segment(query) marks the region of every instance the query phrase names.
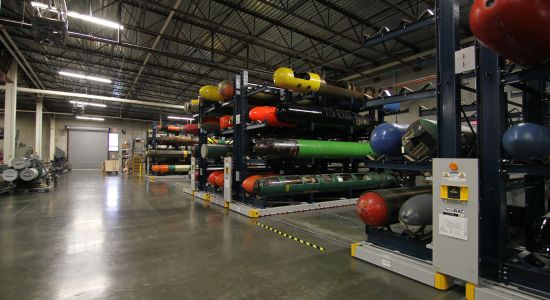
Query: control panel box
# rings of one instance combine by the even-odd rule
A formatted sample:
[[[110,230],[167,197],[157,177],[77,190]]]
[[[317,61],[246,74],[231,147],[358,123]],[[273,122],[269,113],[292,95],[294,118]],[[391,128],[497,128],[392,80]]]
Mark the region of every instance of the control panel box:
[[[232,198],[232,184],[233,180],[232,171],[232,157],[224,157],[224,200],[227,202],[231,202]]]
[[[435,271],[469,282],[478,284],[478,243],[479,204],[478,159],[434,159],[433,164],[433,264]]]
[[[196,159],[195,157],[191,157],[191,170],[190,174],[191,182],[191,189],[192,191],[196,191],[197,189],[197,183],[196,172],[197,168],[196,163]]]

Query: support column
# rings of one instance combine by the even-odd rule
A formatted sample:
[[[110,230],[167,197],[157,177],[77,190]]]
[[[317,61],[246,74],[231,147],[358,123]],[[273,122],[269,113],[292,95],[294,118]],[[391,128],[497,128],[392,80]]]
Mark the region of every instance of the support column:
[[[437,20],[437,71],[438,89],[437,98],[438,120],[438,158],[459,158],[461,155],[461,126],[460,109],[461,105],[460,82],[455,72],[455,51],[459,50],[460,46],[458,33],[459,29],[460,11],[459,1],[455,0],[443,0],[437,2],[437,8],[436,12]]]
[[[53,159],[53,157],[55,153],[56,144],[55,143],[56,123],[56,120],[55,115],[52,114],[50,121],[49,140],[49,158],[47,159]]]
[[[17,94],[17,77],[18,67],[17,62],[13,60],[7,72],[5,95],[4,131],[4,145],[3,160],[5,164],[11,165],[11,162],[15,155],[16,123]]]
[[[34,151],[41,159],[45,159],[42,156],[42,140],[43,126],[42,128],[43,122],[43,96],[39,95],[38,95],[36,100],[35,131],[35,147]]]

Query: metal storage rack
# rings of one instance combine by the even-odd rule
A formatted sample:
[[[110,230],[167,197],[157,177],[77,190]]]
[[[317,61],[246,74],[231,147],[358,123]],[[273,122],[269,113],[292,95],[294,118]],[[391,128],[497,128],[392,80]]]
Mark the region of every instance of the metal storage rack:
[[[200,154],[201,145],[208,144],[209,138],[221,136],[221,133],[209,133],[203,128],[199,128],[199,142],[197,145],[193,154],[195,158],[195,162],[199,172],[198,187],[197,185],[198,191],[206,192],[207,190],[214,193],[214,190],[207,188],[207,174],[209,169],[216,168],[222,169],[223,164],[213,159],[213,164],[209,164],[209,159],[203,159]],[[220,103],[210,103],[206,101],[200,101],[199,106],[198,119],[199,121],[208,116],[219,116],[224,114],[224,111],[229,114],[232,110],[230,106],[234,104],[232,98]],[[226,136],[227,132],[223,135]]]
[[[157,129],[157,122],[152,122],[151,128],[147,132],[145,151],[145,155],[147,150],[158,150],[160,145],[158,144],[157,139],[159,135],[162,130]],[[157,158],[145,157],[145,176],[162,176],[178,178],[187,175],[160,175],[150,170],[152,165],[154,165],[158,160]],[[166,131],[166,136],[175,136],[179,135],[179,133]],[[182,148],[186,150],[190,147],[184,146],[179,146],[181,147],[173,146],[177,148]]]
[[[383,105],[396,102],[400,103],[432,99],[436,100],[437,106],[434,110],[437,117],[438,133],[437,155],[433,158],[460,158],[464,155],[461,150],[461,129],[463,120],[469,122],[465,114],[465,110],[461,102],[462,91],[472,92],[461,84],[461,80],[475,76],[475,70],[463,73],[455,71],[455,52],[460,49],[459,38],[459,1],[453,0],[437,1],[435,15],[426,16],[411,24],[392,31],[383,37],[377,36],[366,39],[364,45],[371,46],[392,39],[397,38],[412,31],[435,25],[437,30],[435,38],[436,42],[436,59],[437,85],[436,89],[427,89],[395,96],[372,100],[367,103],[366,108],[378,108]],[[401,274],[439,289],[446,289],[450,286],[446,275],[438,273],[432,265],[432,250],[423,243],[419,243],[403,235],[384,229],[375,229],[365,226],[368,234],[367,242],[356,243],[352,247],[352,256],[385,268],[389,268]],[[368,168],[397,170],[406,174],[419,174],[425,172],[432,172],[432,161],[376,161],[368,160],[364,162]],[[379,121],[383,121],[384,115],[379,113]],[[471,153],[471,157],[476,157],[477,153]]]
[[[248,98],[258,93],[263,93],[267,92],[277,94],[280,99],[280,103],[292,103],[294,99],[292,93],[287,90],[266,85],[250,84],[248,80],[248,72],[244,71],[236,75],[233,120],[235,121],[232,128],[233,141],[232,168],[234,172],[232,184],[232,190],[234,194],[232,198],[233,202],[230,208],[238,206],[235,210],[242,213],[246,209],[238,204],[243,204],[254,209],[264,209],[259,214],[268,214],[281,213],[299,210],[306,210],[354,204],[357,199],[352,199],[350,190],[346,195],[347,199],[319,202],[314,193],[296,200],[290,199],[291,205],[282,205],[279,198],[275,203],[270,202],[275,199],[253,197],[246,194],[241,187],[242,182],[248,176],[251,164],[260,164],[265,165],[265,170],[283,170],[287,174],[293,174],[297,172],[296,166],[305,166],[309,165],[318,172],[327,169],[328,161],[338,161],[343,163],[343,171],[350,172],[357,172],[359,161],[355,159],[337,160],[327,160],[313,159],[309,160],[289,159],[282,159],[277,161],[265,159],[249,158],[251,151],[250,133],[263,135],[271,132],[268,136],[274,136],[283,138],[303,135],[314,138],[327,138],[326,134],[315,133],[316,124],[311,124],[309,128],[288,130],[283,130],[272,128],[268,128],[267,123],[251,123],[248,117]],[[356,141],[360,136],[350,127],[345,139],[343,134],[338,135],[339,140]],[[254,213],[244,212],[244,214],[253,215]],[[339,108],[349,110],[348,106]],[[318,95],[311,95],[311,97],[318,97]],[[350,104],[353,105],[353,98]]]
[[[550,86],[550,64],[517,70],[505,64],[505,60],[492,51],[476,43],[476,88],[468,91],[477,93],[476,105],[462,106],[460,102],[461,89],[468,90],[460,84],[460,75],[455,74],[455,52],[459,47],[457,40],[459,5],[457,0],[439,0],[436,9],[438,82],[436,111],[439,127],[438,158],[460,158],[460,123],[474,119],[465,115],[465,111],[478,111],[474,117],[478,121],[477,140],[477,156],[479,160],[479,226],[476,230],[479,234],[479,257],[470,257],[471,261],[462,263],[474,265],[479,271],[479,284],[466,283],[466,299],[537,299],[550,297],[550,273],[524,263],[516,254],[531,242],[528,238],[532,222],[547,211],[546,207],[550,205],[544,194],[545,182],[550,176],[550,166],[539,161],[517,162],[509,159],[500,145],[502,136],[512,118],[523,118],[524,122],[548,125],[548,95],[546,91]],[[406,170],[431,170],[432,166],[412,162],[366,162],[371,167]],[[512,86],[522,91],[523,101],[520,112],[509,113],[507,99],[504,90],[504,86]],[[507,202],[507,192],[514,189],[525,189],[525,209],[511,210]],[[511,223],[522,222],[524,243],[519,249],[511,245]],[[432,284],[425,273],[400,271],[405,275],[427,284]],[[402,266],[411,263],[400,257],[392,257],[394,264]],[[523,175],[523,182],[515,183],[509,180],[510,175]],[[362,243],[352,246],[352,255],[356,257]],[[409,270],[422,271],[416,264],[409,264]],[[421,115],[434,114],[434,111],[420,111]]]
[[[524,122],[548,125],[548,96],[544,90],[550,86],[548,82],[550,75],[550,64],[514,71],[510,67],[505,65],[505,60],[489,49],[481,46],[479,50],[479,108],[478,117],[479,121],[480,191],[480,277],[502,284],[511,285],[543,297],[550,297],[550,272],[544,272],[538,268],[521,263],[521,259],[515,260],[514,257],[517,251],[511,247],[511,222],[519,221],[523,223],[525,243],[521,247],[528,247],[531,242],[529,234],[535,220],[546,212],[545,182],[550,176],[550,166],[538,161],[516,163],[509,159],[500,146],[502,135],[507,128],[510,115],[504,87],[508,85],[520,89],[523,95],[522,112]],[[507,191],[518,188],[525,189],[525,210],[512,211],[507,204]],[[514,174],[523,176],[523,183],[519,185],[510,183],[509,176]]]

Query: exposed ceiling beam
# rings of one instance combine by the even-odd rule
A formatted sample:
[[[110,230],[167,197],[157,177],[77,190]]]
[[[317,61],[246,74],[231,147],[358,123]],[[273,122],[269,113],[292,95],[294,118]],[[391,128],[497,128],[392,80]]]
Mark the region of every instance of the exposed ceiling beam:
[[[179,53],[173,53],[168,51],[156,49],[140,45],[99,37],[91,34],[87,34],[76,32],[68,32],[68,36],[74,38],[92,41],[105,44],[119,46],[135,50],[146,52],[150,52],[157,55],[186,61],[191,64],[215,68],[232,73],[239,73],[242,69],[242,67],[225,63],[221,63],[198,58]],[[20,29],[24,28],[32,31],[32,24],[8,19],[4,19],[0,19],[0,24],[8,26],[13,26]],[[271,77],[267,75],[265,71],[249,70],[251,78],[253,77],[265,80],[271,80]]]
[[[79,98],[100,100],[105,101],[134,104],[148,106],[149,106],[178,109],[183,110],[185,106],[181,105],[168,104],[162,103],[145,101],[111,97],[96,95],[59,91],[49,90],[37,89],[22,87],[17,87],[17,92],[23,93],[27,93],[59,96]],[[0,90],[6,90],[6,85],[0,86]]]
[[[246,32],[239,31],[204,18],[199,17],[182,10],[177,10],[174,19],[179,20],[204,29],[209,32],[213,32],[244,41],[249,44],[256,45],[287,56],[291,58],[295,58],[302,59],[315,65],[325,65],[330,68],[343,72],[348,72],[353,71],[325,61],[314,57],[308,57],[304,58],[302,53],[282,45],[277,44],[272,41],[266,40],[260,37],[253,36]],[[137,0],[121,0],[126,4],[138,7],[146,6],[149,11],[162,15],[167,15],[171,8],[168,6],[150,1],[145,2]],[[250,69],[251,73],[252,77],[255,70]]]
[[[156,49],[165,31],[172,20],[175,10],[178,9],[181,4],[181,0],[177,0],[174,4],[169,14],[166,18],[162,26],[151,47],[151,49]],[[127,98],[131,97],[133,91],[137,83],[138,82],[143,71],[150,59],[152,54],[150,51],[147,51],[147,54],[130,88],[127,93]]]

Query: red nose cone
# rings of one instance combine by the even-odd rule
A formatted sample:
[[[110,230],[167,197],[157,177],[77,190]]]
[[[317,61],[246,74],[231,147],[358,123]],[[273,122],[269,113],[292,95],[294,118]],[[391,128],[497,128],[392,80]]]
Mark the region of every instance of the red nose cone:
[[[199,131],[198,124],[185,124],[187,125],[183,125],[183,131],[186,133],[195,135],[199,133]]]
[[[253,175],[248,177],[242,182],[241,186],[247,193],[251,194],[253,191],[253,187],[255,182],[259,179],[263,177],[263,175]]]
[[[385,225],[387,217],[387,207],[385,201],[381,196],[376,193],[372,192],[367,192],[360,196],[358,201],[356,205],[356,209],[359,217],[365,224],[371,227],[377,227]]]
[[[268,106],[263,106],[259,107],[255,107],[249,111],[249,118],[253,121],[257,121],[262,122],[265,120],[267,120],[268,125],[274,127],[296,127],[295,125],[281,122],[277,119],[276,112],[276,107]]]
[[[217,185],[216,182],[217,177],[221,175],[223,178],[223,171],[212,171],[208,177],[208,181],[211,185],[215,186]]]
[[[220,187],[223,187],[224,185],[224,174],[222,171],[220,175],[219,173],[215,178],[215,184]]]
[[[520,64],[528,65],[541,63],[550,58],[550,31],[546,30],[550,27],[550,1],[538,0],[475,0],[470,13],[470,26],[473,33],[482,43],[502,56]]]
[[[225,115],[221,117],[220,118],[220,127],[221,129],[225,129],[230,127],[232,126],[231,122],[232,120],[232,116],[230,115]]]

